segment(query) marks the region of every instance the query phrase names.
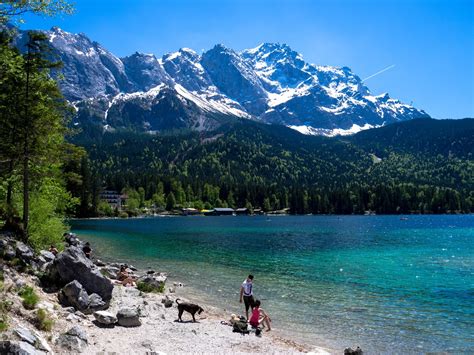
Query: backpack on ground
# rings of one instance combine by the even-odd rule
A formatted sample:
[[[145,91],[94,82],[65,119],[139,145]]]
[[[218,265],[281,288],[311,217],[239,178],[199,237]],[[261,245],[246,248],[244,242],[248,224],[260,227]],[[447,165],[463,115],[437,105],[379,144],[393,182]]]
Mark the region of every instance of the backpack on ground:
[[[235,332],[243,334],[249,334],[248,325],[246,320],[244,319],[245,320],[240,319],[240,320],[235,322],[233,325],[233,332]]]

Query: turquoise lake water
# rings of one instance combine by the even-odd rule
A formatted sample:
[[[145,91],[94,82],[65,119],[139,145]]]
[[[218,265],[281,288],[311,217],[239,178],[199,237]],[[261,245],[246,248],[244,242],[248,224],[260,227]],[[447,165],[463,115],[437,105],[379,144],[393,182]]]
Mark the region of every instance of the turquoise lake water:
[[[236,217],[167,217],[115,220],[72,220],[73,231],[92,243],[96,253],[103,259],[127,262],[139,267],[169,272],[170,279],[183,282],[188,293],[231,312],[243,313],[243,308],[238,302],[239,286],[249,272],[255,275],[254,290],[256,297],[262,299],[262,306],[271,316],[275,327],[279,332],[311,344],[341,351],[346,347],[359,345],[368,353],[423,353],[427,352],[474,353],[474,215],[457,216],[409,216],[406,221],[397,216],[336,216]]]

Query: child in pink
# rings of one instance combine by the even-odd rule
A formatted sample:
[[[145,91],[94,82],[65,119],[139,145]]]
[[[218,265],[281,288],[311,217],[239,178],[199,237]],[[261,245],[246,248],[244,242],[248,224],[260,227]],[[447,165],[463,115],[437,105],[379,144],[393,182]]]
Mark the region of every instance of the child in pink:
[[[249,322],[252,327],[257,328],[260,324],[265,323],[263,324],[267,326],[267,331],[271,331],[271,324],[270,326],[271,321],[270,317],[266,314],[264,310],[260,308],[260,304],[261,304],[260,300],[256,300],[252,312]]]

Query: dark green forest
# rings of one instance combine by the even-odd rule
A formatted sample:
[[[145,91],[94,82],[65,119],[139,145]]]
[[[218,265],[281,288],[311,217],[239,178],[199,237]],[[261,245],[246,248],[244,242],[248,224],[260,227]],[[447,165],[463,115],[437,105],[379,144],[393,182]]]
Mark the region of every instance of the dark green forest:
[[[226,125],[213,132],[171,132],[154,135],[125,131],[92,135],[84,131],[73,138],[74,143],[85,147],[90,157],[65,166],[66,171],[84,177],[76,183],[70,183],[68,189],[82,201],[75,213],[81,217],[113,213],[100,210],[98,194],[103,188],[126,192],[129,197],[128,212],[135,215],[143,207],[169,210],[185,207],[205,208],[218,207],[236,207],[261,208],[266,211],[288,208],[291,213],[338,214],[360,214],[370,210],[380,214],[415,213],[468,213],[474,211],[474,119],[444,120],[421,119],[391,125],[362,132],[350,137],[333,138],[306,136],[282,126],[267,125],[245,120]]]

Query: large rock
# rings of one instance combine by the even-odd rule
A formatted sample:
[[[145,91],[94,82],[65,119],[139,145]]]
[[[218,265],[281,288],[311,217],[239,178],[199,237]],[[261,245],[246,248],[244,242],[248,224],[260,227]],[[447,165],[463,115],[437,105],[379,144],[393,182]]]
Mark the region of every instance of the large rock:
[[[66,243],[70,246],[78,246],[80,243],[80,241],[76,234],[72,233],[65,233],[64,235],[64,239]]]
[[[3,258],[6,260],[11,260],[15,258],[16,256],[16,252],[14,248],[10,245],[6,245],[3,251]]]
[[[0,354],[2,355],[6,354],[11,355],[43,355],[47,353],[35,349],[32,345],[27,342],[23,341],[15,342],[17,341],[0,341]]]
[[[94,294],[89,295],[89,309],[92,310],[100,310],[105,308],[106,306],[106,304],[98,294],[92,293]]]
[[[65,306],[72,306],[78,310],[84,313],[89,314],[95,311],[103,309],[106,307],[106,304],[99,295],[95,294],[88,295],[86,291],[78,281],[74,280],[63,287],[59,295],[60,302]]]
[[[89,304],[89,297],[86,291],[78,281],[74,280],[63,287],[59,295],[61,303],[66,306],[72,306],[82,311],[88,308]]]
[[[117,316],[118,324],[125,327],[136,327],[141,325],[141,322],[139,318],[139,314],[137,309],[131,308],[123,308],[118,311]]]
[[[30,263],[34,258],[34,253],[32,248],[21,242],[17,242],[16,245],[16,256],[24,262],[26,263]]]
[[[35,331],[31,331],[28,329],[22,326],[18,326],[18,327],[14,329],[15,334],[17,334],[19,338],[23,341],[28,343],[36,348],[47,352],[52,352],[51,348],[47,342],[40,336],[40,334]]]
[[[54,260],[55,259],[55,255],[51,252],[46,250],[41,250],[40,252],[40,256],[44,258],[46,262],[50,262]]]
[[[36,338],[31,331],[26,328],[22,326],[18,326],[18,327],[14,329],[15,334],[18,335],[21,340],[26,342],[32,345],[34,345],[36,341]]]
[[[111,325],[116,323],[118,318],[111,313],[106,311],[96,311],[98,312],[94,312],[94,316],[97,322],[104,325]]]
[[[91,260],[87,258],[83,252],[79,247],[71,246],[61,253],[57,255],[53,263],[61,280],[66,283],[76,280],[84,287],[88,294],[96,293],[101,297],[104,302],[109,302],[112,296],[113,286],[110,280],[103,276]]]
[[[88,345],[88,340],[86,332],[79,326],[76,325],[70,329],[65,333],[60,335],[56,341],[56,345],[66,350],[73,352],[82,352]]]

